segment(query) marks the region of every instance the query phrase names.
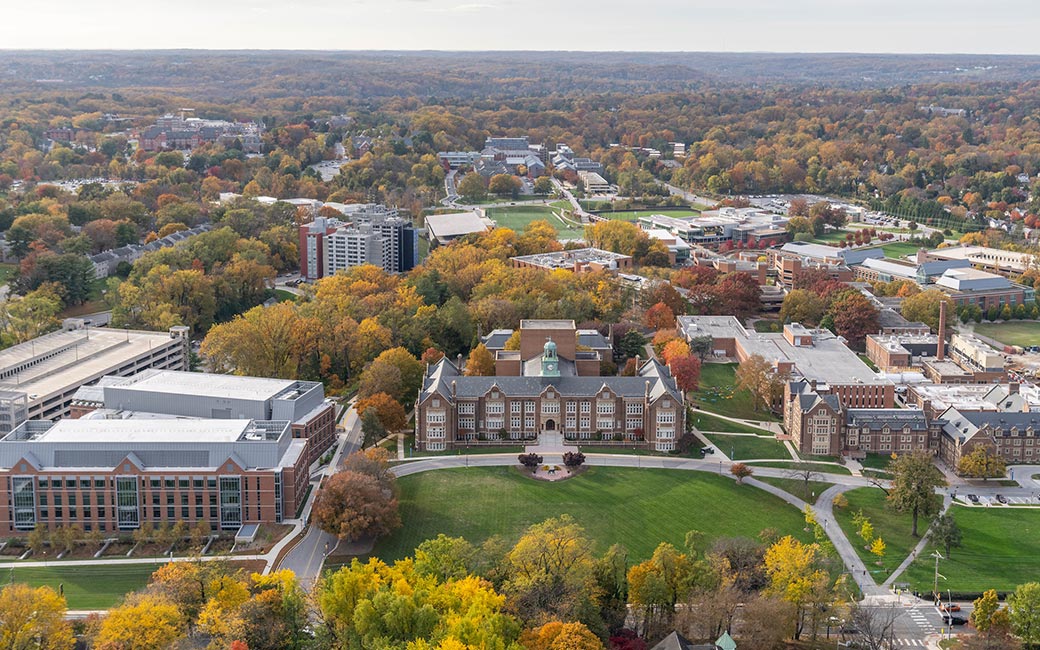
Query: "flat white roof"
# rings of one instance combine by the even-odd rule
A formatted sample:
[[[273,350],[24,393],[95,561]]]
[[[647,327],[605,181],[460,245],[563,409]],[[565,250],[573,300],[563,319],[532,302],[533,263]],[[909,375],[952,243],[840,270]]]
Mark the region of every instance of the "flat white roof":
[[[266,400],[295,385],[297,381],[280,379],[164,370],[144,371],[118,384],[123,387],[134,390],[185,395],[199,395],[227,399],[256,400]]]
[[[0,372],[48,354],[54,354],[0,381],[0,388],[25,392],[30,395],[30,404],[47,396],[92,381],[102,375],[113,373],[129,361],[171,344],[170,332],[151,332],[102,328],[89,328],[53,333],[0,351]]]
[[[487,231],[489,225],[475,211],[434,215],[430,215],[425,218],[427,227],[437,238],[451,237]]]
[[[64,419],[57,422],[50,429],[36,437],[32,442],[67,443],[95,442],[100,443],[140,443],[144,442],[165,443],[197,442],[202,443],[231,443],[239,439],[252,426],[253,420],[193,419]]]

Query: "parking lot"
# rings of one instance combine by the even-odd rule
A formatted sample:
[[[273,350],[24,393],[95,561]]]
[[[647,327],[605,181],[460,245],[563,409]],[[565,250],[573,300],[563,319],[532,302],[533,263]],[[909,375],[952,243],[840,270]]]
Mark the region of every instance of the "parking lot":
[[[1031,506],[1040,507],[1040,500],[1037,495],[1029,496],[1009,496],[999,495],[993,496],[977,495],[970,493],[957,494],[955,498],[959,503],[970,506],[990,507],[1017,506]]]

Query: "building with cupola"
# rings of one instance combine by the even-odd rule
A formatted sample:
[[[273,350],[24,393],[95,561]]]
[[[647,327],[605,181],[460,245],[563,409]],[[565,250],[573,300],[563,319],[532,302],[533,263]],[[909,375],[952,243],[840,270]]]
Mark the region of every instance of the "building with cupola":
[[[600,362],[610,358],[610,347],[603,336],[593,330],[579,330],[571,320],[523,320],[517,336],[512,330],[496,330],[482,340],[496,358],[495,376],[466,376],[464,365],[444,359],[428,368],[416,402],[416,448],[420,451],[440,451],[475,443],[497,443],[516,445],[520,441],[532,441],[544,434],[561,435],[566,442],[596,441],[621,442],[664,451],[673,450],[684,431],[686,405],[667,367],[653,359],[640,364],[635,377],[600,376]]]

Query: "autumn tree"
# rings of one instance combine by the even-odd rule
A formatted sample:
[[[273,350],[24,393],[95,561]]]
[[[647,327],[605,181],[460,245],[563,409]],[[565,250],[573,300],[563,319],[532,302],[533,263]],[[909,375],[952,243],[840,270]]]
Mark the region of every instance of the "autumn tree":
[[[938,511],[941,501],[935,493],[936,489],[947,484],[941,472],[936,468],[930,455],[923,452],[914,452],[900,456],[889,465],[893,476],[891,486],[888,491],[888,503],[897,511],[911,514],[912,520],[911,535],[918,537],[918,521],[921,516],[930,517]]]
[[[771,363],[762,356],[756,354],[750,356],[739,364],[735,374],[735,384],[738,389],[748,391],[751,395],[756,410],[770,408],[782,397],[784,383],[787,379],[786,373],[776,372]]]
[[[464,176],[457,186],[458,194],[468,201],[475,202],[485,199],[488,192],[487,181],[478,172],[470,172]]]
[[[156,648],[167,648],[184,635],[185,630],[182,615],[174,604],[160,596],[145,594],[132,594],[119,606],[110,610],[101,623],[94,641],[94,647],[100,650],[152,650]]]
[[[690,356],[690,349],[688,344],[683,340],[677,338],[667,343],[663,348],[661,352],[661,358],[666,365],[671,363],[675,359],[682,357]]]
[[[730,472],[737,480],[737,484],[743,484],[743,479],[753,475],[753,468],[743,463],[735,463],[730,467]]]
[[[390,432],[398,432],[407,425],[407,417],[403,406],[391,396],[385,393],[378,393],[369,397],[357,401],[356,409],[363,421],[366,413],[370,408],[375,411],[383,429]]]
[[[902,302],[900,309],[902,316],[912,322],[923,322],[933,331],[938,332],[940,304],[946,302],[948,318],[952,319],[956,311],[956,304],[947,294],[938,289],[929,289],[906,298]]]
[[[970,452],[961,456],[957,464],[957,473],[968,478],[980,478],[984,480],[1003,477],[1006,472],[1006,465],[1003,456],[991,452],[984,446],[978,445]]]
[[[480,343],[472,350],[465,366],[465,376],[494,376],[495,372],[495,361],[494,357],[484,344]]]
[[[328,478],[318,493],[312,511],[312,517],[319,528],[349,542],[369,537],[380,537],[396,530],[401,525],[396,496],[381,485],[377,479],[369,475],[351,471],[342,471]]]
[[[987,632],[995,623],[999,624],[998,612],[1000,611],[1000,606],[997,592],[991,589],[986,591],[978,598],[973,603],[973,610],[969,618],[972,625],[980,632]]]
[[[544,624],[534,629],[524,631],[520,638],[520,645],[527,650],[604,650],[604,646],[601,640],[583,624],[578,622],[562,623],[557,620]]]
[[[524,621],[536,621],[540,619],[575,620],[588,624],[597,622],[595,616],[586,608],[590,602],[594,602],[595,584],[592,578],[595,566],[591,543],[580,526],[567,514],[531,526],[505,556],[504,563],[507,577],[502,588],[509,600],[511,609]]]
[[[449,537],[441,533],[435,538],[426,540],[416,547],[414,554],[415,568],[416,573],[423,575],[431,575],[441,582],[460,579],[471,573],[477,558],[477,549],[465,539],[460,537]]]
[[[835,333],[845,338],[849,343],[851,347],[862,349],[866,336],[879,331],[878,318],[878,310],[865,295],[857,291],[848,291],[836,296],[830,306],[827,313],[834,325]]]
[[[628,572],[629,596],[631,605],[641,607],[644,624],[644,636],[655,636],[671,625],[677,603],[687,598],[693,586],[698,568],[694,558],[680,551],[670,544],[661,542],[650,559],[631,567]]]
[[[821,563],[820,550],[816,544],[804,544],[787,535],[767,549],[764,559],[769,584],[765,591],[767,595],[773,595],[790,603],[796,609],[793,636],[797,641],[807,628],[815,637],[818,619],[821,615],[822,608],[832,603],[835,599],[827,572]]]
[[[676,382],[677,387],[682,391],[687,392],[697,391],[701,372],[701,362],[697,357],[691,354],[685,355],[673,358],[669,364],[669,369]]]
[[[794,322],[800,323],[809,327],[818,326],[826,311],[827,306],[824,300],[817,294],[807,289],[792,289],[784,298],[779,314],[781,322],[787,323]]]
[[[45,586],[35,588],[19,583],[13,583],[0,590],[0,639],[4,648],[15,650],[34,648],[41,650],[70,650],[76,645],[71,625],[66,619],[66,600],[53,589]]]
[[[512,174],[496,174],[491,177],[487,187],[487,192],[501,196],[510,196],[516,199],[522,186],[520,179]]]
[[[661,302],[658,302],[645,311],[643,322],[646,327],[655,330],[675,328],[675,315],[670,307]]]

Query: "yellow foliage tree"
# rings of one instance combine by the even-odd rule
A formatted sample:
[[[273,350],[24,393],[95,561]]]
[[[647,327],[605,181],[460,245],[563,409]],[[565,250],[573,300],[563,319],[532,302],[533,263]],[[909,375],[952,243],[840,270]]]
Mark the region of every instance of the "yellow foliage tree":
[[[160,596],[145,594],[136,594],[127,598],[123,604],[111,610],[101,623],[93,646],[98,650],[151,650],[168,647],[184,634],[184,622],[176,605]]]
[[[565,623],[557,621],[552,621],[534,629],[526,630],[522,633],[520,640],[521,645],[527,650],[602,650],[604,646],[600,639],[583,624],[579,622],[573,622]]]
[[[16,650],[34,648],[40,650],[70,650],[75,644],[71,626],[65,619],[66,605],[65,599],[49,587],[32,588],[24,584],[12,584],[0,591],[0,647]]]

